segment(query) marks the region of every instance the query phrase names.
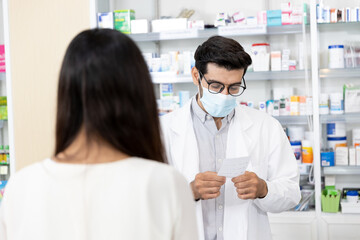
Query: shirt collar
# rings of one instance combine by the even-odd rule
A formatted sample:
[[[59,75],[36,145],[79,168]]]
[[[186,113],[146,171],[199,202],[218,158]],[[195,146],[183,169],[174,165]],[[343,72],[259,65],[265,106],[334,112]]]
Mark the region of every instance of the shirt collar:
[[[191,107],[191,108],[193,112],[200,120],[203,124],[208,119],[212,119],[213,117],[207,113],[198,105],[197,100],[197,95],[196,95],[192,98]],[[232,120],[235,114],[235,109],[234,109],[226,116],[224,118],[228,123]]]

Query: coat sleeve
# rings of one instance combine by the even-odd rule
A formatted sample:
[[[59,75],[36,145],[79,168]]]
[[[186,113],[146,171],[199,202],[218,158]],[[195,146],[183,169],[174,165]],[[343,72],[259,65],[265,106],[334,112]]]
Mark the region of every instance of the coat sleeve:
[[[299,203],[301,196],[299,185],[299,171],[294,154],[288,139],[279,122],[273,119],[272,123],[274,123],[271,128],[268,140],[269,151],[268,158],[267,179],[263,179],[267,182],[268,194],[263,198],[254,199],[254,202],[259,208],[266,212],[271,212],[276,213],[284,211],[294,207]]]
[[[160,116],[161,133],[162,141],[165,151],[166,158],[166,162],[171,165],[173,165],[173,162],[171,156],[171,149],[170,138],[169,134],[170,134],[169,128],[169,124],[171,120],[169,114],[166,115],[161,117]]]

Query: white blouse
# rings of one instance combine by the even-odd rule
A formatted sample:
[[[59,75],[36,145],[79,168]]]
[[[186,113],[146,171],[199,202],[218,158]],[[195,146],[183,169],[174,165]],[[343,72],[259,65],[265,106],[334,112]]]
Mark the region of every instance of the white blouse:
[[[79,240],[102,239],[106,240],[117,239],[129,240],[133,239],[140,240],[152,239],[157,240],[194,240],[198,239],[195,212],[195,206],[189,186],[184,177],[170,166],[153,161],[137,158],[129,158],[120,161],[96,164],[73,164],[59,163],[49,159],[32,165],[21,170],[11,177],[6,188],[0,211],[0,240],[13,240],[32,239],[41,240],[74,239]]]

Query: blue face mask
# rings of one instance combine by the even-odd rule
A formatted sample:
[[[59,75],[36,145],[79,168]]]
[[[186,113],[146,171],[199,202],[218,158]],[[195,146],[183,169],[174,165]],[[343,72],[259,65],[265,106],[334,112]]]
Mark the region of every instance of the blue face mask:
[[[225,95],[220,93],[216,94],[213,94],[209,92],[207,88],[202,87],[203,89],[203,95],[200,99],[201,102],[206,111],[212,116],[215,117],[224,117],[228,115],[236,106],[236,98],[230,95]]]

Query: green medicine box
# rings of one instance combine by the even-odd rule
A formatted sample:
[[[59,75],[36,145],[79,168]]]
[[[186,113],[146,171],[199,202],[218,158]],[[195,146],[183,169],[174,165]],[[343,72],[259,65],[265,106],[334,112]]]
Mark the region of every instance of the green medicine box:
[[[131,20],[135,20],[135,11],[133,10],[128,9],[124,10],[115,10],[114,13],[114,29],[121,31],[122,33],[129,34],[131,33]]]

